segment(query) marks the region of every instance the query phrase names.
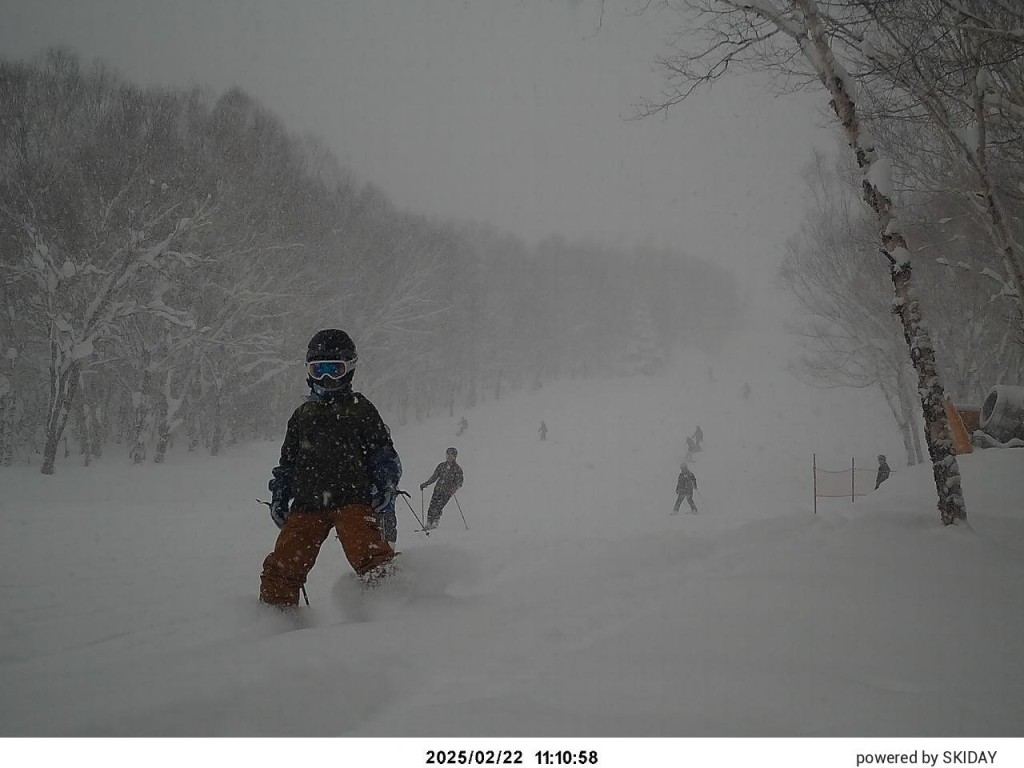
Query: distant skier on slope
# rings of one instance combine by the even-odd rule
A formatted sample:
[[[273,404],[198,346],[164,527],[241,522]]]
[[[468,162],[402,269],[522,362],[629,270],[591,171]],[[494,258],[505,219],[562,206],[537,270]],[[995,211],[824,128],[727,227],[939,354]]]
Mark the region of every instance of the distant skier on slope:
[[[877,456],[879,466],[877,472],[875,490],[877,490],[882,483],[890,476],[891,471],[886,459],[886,456],[881,454]]]
[[[692,514],[697,514],[697,509],[693,500],[692,496],[697,487],[697,482],[695,476],[689,469],[687,463],[683,462],[680,466],[680,473],[678,477],[676,489],[677,497],[672,514],[677,514],[684,498],[688,503]]]
[[[437,527],[445,505],[464,484],[464,472],[456,461],[458,453],[455,447],[449,447],[446,452],[446,461],[438,464],[430,478],[421,484],[421,490],[436,482],[427,513],[427,518],[424,527],[427,531]]]
[[[272,494],[271,517],[280,530],[273,551],[264,559],[260,592],[260,602],[283,608],[297,606],[300,592],[323,544],[332,529],[336,531],[350,565],[365,582],[372,583],[384,575],[395,553],[382,530],[381,517],[394,519],[394,497],[403,470],[388,429],[372,402],[351,388],[357,357],[354,343],[344,331],[328,328],[315,334],[308,344],[306,357],[309,398],[296,409],[289,420],[279,462],[268,485]]]
[[[692,454],[699,452],[700,450],[692,436],[688,436],[686,439],[688,456],[692,458]]]
[[[546,441],[546,436],[548,429],[545,424],[544,420],[542,420],[538,431],[540,435],[540,441]]]
[[[468,421],[465,416],[462,416],[460,420],[456,434],[457,436],[461,436],[468,428]]]

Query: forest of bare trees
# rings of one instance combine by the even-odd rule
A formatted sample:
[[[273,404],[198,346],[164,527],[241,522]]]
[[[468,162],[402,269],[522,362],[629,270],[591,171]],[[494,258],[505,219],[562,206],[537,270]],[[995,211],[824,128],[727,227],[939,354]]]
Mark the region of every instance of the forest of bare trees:
[[[239,89],[215,96],[200,90],[142,88],[98,65],[85,68],[72,52],[55,49],[30,62],[0,61],[0,462],[40,461],[43,473],[53,473],[58,460],[89,461],[112,449],[137,462],[162,461],[170,448],[218,453],[234,442],[277,436],[305,389],[301,358],[308,338],[320,327],[344,327],[355,339],[361,354],[358,383],[395,423],[446,413],[561,377],[643,373],[657,370],[681,344],[715,345],[737,324],[738,298],[733,275],[702,260],[654,248],[616,249],[554,237],[532,244],[485,225],[440,221],[398,209],[377,188],[357,182],[318,139],[290,134],[277,117]]]

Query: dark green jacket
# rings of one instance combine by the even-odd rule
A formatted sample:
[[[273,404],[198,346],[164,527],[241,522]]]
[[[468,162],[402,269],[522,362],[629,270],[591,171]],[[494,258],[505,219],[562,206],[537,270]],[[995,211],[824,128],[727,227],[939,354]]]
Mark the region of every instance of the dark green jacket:
[[[311,398],[296,409],[289,421],[278,467],[274,469],[270,487],[275,496],[293,500],[292,511],[334,509],[353,503],[371,504],[373,484],[395,485],[402,473],[388,428],[374,405],[360,393],[348,391],[334,395],[329,399]]]

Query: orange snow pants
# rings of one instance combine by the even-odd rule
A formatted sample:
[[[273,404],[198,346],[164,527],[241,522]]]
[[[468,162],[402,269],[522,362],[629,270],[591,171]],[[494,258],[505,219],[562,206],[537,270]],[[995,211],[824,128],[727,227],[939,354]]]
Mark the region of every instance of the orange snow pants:
[[[292,511],[280,532],[273,551],[265,558],[261,575],[260,601],[264,603],[279,606],[298,606],[300,588],[314,565],[322,545],[334,527],[349,562],[357,574],[362,575],[394,558],[394,551],[382,533],[379,521],[372,507],[364,504],[352,504],[334,510],[312,511]]]

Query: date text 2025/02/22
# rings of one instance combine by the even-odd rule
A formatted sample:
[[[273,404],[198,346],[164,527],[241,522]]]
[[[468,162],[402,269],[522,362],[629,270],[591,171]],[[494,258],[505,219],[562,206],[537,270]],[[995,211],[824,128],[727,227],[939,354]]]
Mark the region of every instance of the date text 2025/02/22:
[[[523,765],[523,750],[426,750],[426,764],[431,765]],[[592,766],[598,764],[598,752],[594,750],[541,750],[532,754],[536,765],[547,766]]]

